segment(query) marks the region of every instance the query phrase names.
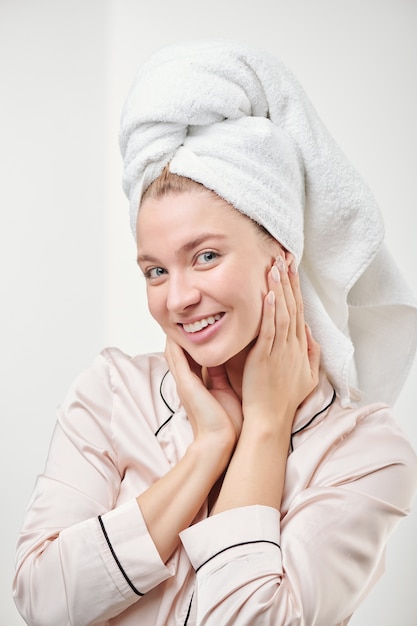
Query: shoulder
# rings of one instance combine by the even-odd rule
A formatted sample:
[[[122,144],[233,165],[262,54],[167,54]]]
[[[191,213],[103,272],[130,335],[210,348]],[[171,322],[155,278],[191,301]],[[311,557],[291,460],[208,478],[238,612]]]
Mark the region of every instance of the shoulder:
[[[134,438],[140,433],[149,432],[154,433],[170,416],[178,408],[179,402],[174,382],[163,354],[155,353],[131,356],[117,348],[109,347],[101,351],[92,361],[75,379],[70,386],[63,401],[58,408],[58,421],[63,429],[67,431],[79,430],[85,433],[89,428],[92,432],[105,431],[117,441],[128,433]]]
[[[115,347],[109,347],[104,349],[93,359],[92,363],[77,376],[70,387],[63,405],[67,405],[76,399],[86,404],[93,404],[104,407],[127,407],[135,409],[147,410],[150,406],[154,407],[159,401],[164,404],[161,398],[161,391],[168,373],[168,366],[162,353],[154,353],[132,356]],[[168,393],[172,396],[171,401],[175,403],[175,389],[169,389]]]
[[[156,398],[161,396],[163,391],[169,395],[172,403],[176,405],[176,395],[171,385],[167,384],[167,379],[171,382],[172,377],[168,376],[169,368],[163,353],[158,352],[153,353],[130,355],[115,347],[109,347],[102,350],[93,363],[91,369],[92,374],[99,377],[117,394],[128,394],[134,402],[143,403],[146,398]]]
[[[356,408],[342,408],[337,401],[329,412],[328,419],[322,423],[332,434],[331,438],[332,444],[328,451],[326,462],[322,464],[317,474],[317,480],[334,485],[344,485],[365,484],[369,482],[371,475],[373,484],[380,483],[382,493],[375,492],[374,496],[381,497],[389,492],[389,499],[401,508],[408,509],[417,489],[417,456],[408,438],[401,428],[389,406],[382,403],[376,403]]]
[[[119,378],[128,381],[129,376],[133,376],[137,381],[137,377],[145,377],[149,380],[149,377],[159,377],[164,375],[168,369],[167,363],[163,354],[158,352],[145,354],[130,355],[115,347],[107,347],[101,351],[95,360],[93,366],[100,367],[100,363],[104,363],[114,378]]]
[[[360,450],[370,458],[386,459],[387,463],[406,462],[415,463],[417,459],[415,452],[407,436],[397,420],[391,407],[384,403],[374,403],[354,408],[342,408],[336,404],[335,411],[335,416],[346,428],[341,440],[341,446],[352,446]]]
[[[155,353],[131,356],[119,349],[114,347],[109,347],[102,350],[92,361],[74,380],[71,386],[71,389],[98,385],[102,390],[107,387],[111,390],[115,390],[121,386],[136,386],[139,380],[146,380],[149,384],[154,378],[159,379],[164,376],[168,369],[166,361],[162,353]]]

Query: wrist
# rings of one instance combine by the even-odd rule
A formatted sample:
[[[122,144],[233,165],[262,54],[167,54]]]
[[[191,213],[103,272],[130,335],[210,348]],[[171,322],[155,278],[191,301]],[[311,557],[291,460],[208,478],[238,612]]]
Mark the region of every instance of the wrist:
[[[193,460],[191,461],[201,467],[208,468],[213,467],[220,475],[227,465],[233,453],[235,446],[235,438],[229,437],[213,432],[206,432],[197,434],[187,450],[186,454]]]
[[[243,422],[242,431],[240,439],[244,436],[247,440],[255,442],[260,441],[269,441],[269,442],[286,440],[290,438],[294,414],[292,411],[284,411],[280,410],[269,413],[265,411],[261,413],[257,410],[256,412],[250,412],[247,416],[245,415]]]

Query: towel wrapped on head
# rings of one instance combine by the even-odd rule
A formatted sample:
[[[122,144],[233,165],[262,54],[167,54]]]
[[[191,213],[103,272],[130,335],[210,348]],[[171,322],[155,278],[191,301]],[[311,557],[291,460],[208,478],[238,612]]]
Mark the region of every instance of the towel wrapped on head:
[[[410,369],[417,344],[417,310],[416,303],[385,246],[382,217],[372,194],[325,128],[300,84],[291,72],[271,55],[232,42],[214,41],[195,41],[169,46],[154,54],[138,71],[122,114],[120,144],[124,162],[123,186],[130,203],[131,226],[134,233],[142,194],[168,164],[171,172],[193,179],[213,191],[268,230],[298,260],[305,307],[305,318],[321,347],[322,364],[345,406],[358,397],[354,388],[360,389],[364,401],[379,400],[394,403]]]

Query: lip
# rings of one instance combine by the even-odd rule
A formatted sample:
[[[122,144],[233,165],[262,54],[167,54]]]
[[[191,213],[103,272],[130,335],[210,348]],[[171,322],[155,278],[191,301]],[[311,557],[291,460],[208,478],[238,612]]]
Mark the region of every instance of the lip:
[[[183,336],[187,337],[187,340],[195,344],[202,343],[212,338],[212,336],[218,332],[223,325],[223,321],[225,317],[225,313],[223,311],[221,314],[221,318],[214,323],[205,327],[200,330],[193,333],[188,332],[184,330],[183,323],[191,324],[206,318],[211,316],[210,315],[197,317],[192,320],[187,320],[186,322],[178,323],[178,326]]]

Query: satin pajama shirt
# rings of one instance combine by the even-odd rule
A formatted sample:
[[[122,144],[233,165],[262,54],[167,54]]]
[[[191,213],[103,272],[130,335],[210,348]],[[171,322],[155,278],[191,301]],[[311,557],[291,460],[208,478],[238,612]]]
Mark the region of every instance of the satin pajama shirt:
[[[281,511],[265,506],[247,506],[210,516],[205,504],[190,527],[180,534],[181,544],[167,563],[163,563],[149,533],[135,498],[172,468],[184,454],[193,437],[191,426],[176,394],[175,384],[162,354],[130,357],[113,348],[102,351],[91,367],[76,379],[59,411],[44,473],[38,477],[18,541],[14,591],[16,604],[28,624],[47,626],[82,625],[155,626],[217,626],[344,625],[383,572],[385,544],[398,522],[408,512],[417,487],[417,458],[386,404],[376,404],[356,409],[342,409],[327,378],[321,373],[318,389],[304,402],[294,419]]]

